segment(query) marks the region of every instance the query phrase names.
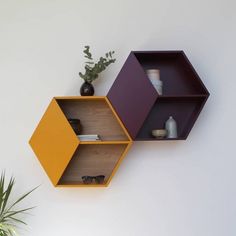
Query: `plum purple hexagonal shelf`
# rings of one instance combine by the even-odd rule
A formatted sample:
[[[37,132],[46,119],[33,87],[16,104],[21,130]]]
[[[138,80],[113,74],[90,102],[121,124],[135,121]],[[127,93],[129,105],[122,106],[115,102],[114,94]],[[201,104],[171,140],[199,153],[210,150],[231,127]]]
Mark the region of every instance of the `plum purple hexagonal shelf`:
[[[107,96],[129,133],[133,140],[144,140],[142,141],[156,140],[151,134],[152,129],[163,129],[166,121],[169,116],[173,116],[178,125],[178,137],[174,140],[183,140],[187,138],[205,103],[209,95],[208,91],[183,51],[134,51],[131,52],[116,79],[114,83],[109,91]],[[148,78],[145,71],[154,68],[160,70],[161,78],[163,82],[163,94],[159,95]],[[166,138],[160,140],[170,140]]]

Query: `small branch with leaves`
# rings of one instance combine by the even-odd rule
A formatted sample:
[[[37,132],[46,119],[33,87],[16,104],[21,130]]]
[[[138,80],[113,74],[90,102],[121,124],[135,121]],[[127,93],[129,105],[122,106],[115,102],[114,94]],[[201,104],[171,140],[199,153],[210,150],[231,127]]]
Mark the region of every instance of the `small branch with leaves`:
[[[116,61],[117,60],[113,58],[114,53],[115,53],[114,51],[110,51],[106,53],[104,57],[100,57],[100,59],[95,63],[91,53],[90,50],[90,46],[85,46],[85,50],[83,51],[85,55],[84,57],[88,60],[85,63],[85,72],[84,74],[80,72],[79,71],[79,76],[86,82],[91,83],[98,78],[98,75],[108,67],[108,66]]]

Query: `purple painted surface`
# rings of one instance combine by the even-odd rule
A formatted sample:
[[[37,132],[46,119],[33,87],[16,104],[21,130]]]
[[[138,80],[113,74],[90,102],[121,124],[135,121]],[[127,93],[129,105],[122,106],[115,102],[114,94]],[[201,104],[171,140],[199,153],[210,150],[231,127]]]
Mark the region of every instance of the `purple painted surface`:
[[[135,139],[143,123],[155,102],[158,95],[156,91],[147,77],[146,74],[140,64],[137,60],[133,52],[131,52],[111,88],[109,91],[107,96],[117,113],[120,118],[127,129],[132,139]]]
[[[209,96],[209,93],[192,65],[183,51],[136,51],[131,52],[110,90],[108,93],[108,98],[130,134],[133,140],[139,140],[150,141],[155,139],[151,134],[152,129],[163,128],[165,121],[170,115],[174,115],[178,122],[180,134],[177,140],[182,140],[186,139],[204,106],[205,103]],[[163,95],[159,96],[150,81],[146,75],[145,70],[154,68],[159,69],[163,83]]]

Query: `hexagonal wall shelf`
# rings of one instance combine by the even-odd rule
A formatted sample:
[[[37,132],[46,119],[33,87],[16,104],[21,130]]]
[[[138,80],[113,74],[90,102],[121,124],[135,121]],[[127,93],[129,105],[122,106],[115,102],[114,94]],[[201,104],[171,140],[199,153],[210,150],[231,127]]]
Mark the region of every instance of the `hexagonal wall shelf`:
[[[56,97],[51,102],[30,140],[30,144],[41,164],[54,186],[107,186],[111,180],[123,158],[132,144],[131,139],[128,133],[106,97]],[[82,134],[99,134],[102,141],[81,141],[76,135],[68,121],[69,118],[73,118],[80,119],[82,126]],[[100,184],[84,184],[81,177],[87,175],[91,176],[104,175],[105,177],[104,183]]]
[[[169,116],[173,116],[178,125],[178,138],[173,140],[183,140],[187,138],[209,95],[209,93],[183,51],[135,51],[130,53],[125,63],[108,93],[108,98],[114,108],[128,131],[133,140],[147,141],[160,140],[171,140],[169,139],[155,139],[151,134],[152,129],[163,129],[166,121]],[[163,95],[159,95],[148,78],[145,71],[148,69],[159,69],[163,83]]]
[[[111,180],[121,162],[131,145],[133,140],[143,141],[164,140],[183,140],[187,138],[196,120],[209,96],[209,93],[183,51],[137,51],[131,52],[115,81],[108,93],[107,97],[56,97],[51,102],[30,140],[30,144],[35,153],[50,179],[55,186],[107,186]],[[152,129],[163,129],[166,121],[170,115],[177,121],[178,129],[178,138],[174,139],[155,139],[151,134]],[[82,134],[99,134],[102,141],[81,141],[76,135],[68,121],[69,118],[80,119],[82,126]],[[145,71],[148,69],[159,69],[163,83],[163,95],[159,95],[148,78]],[[82,180],[82,176],[88,176],[105,175],[104,183],[100,184],[84,184]]]

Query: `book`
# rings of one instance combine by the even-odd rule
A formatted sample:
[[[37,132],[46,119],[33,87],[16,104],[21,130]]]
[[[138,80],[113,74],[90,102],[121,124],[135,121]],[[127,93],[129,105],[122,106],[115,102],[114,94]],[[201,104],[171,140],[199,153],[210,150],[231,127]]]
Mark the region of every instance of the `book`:
[[[81,141],[101,141],[101,139],[99,135],[95,134],[90,134],[88,135],[77,135],[77,136],[80,140]]]

